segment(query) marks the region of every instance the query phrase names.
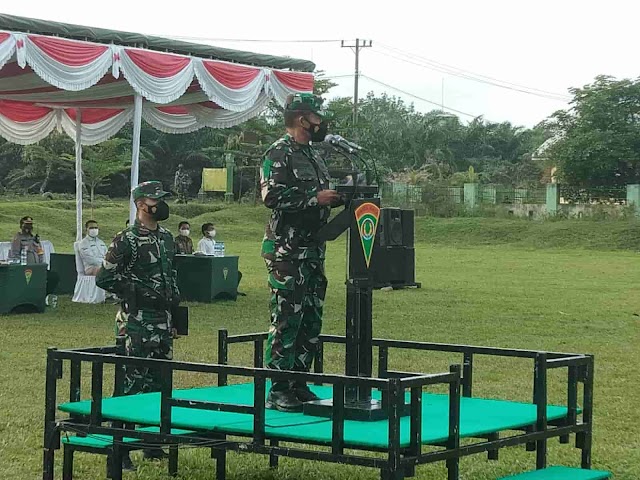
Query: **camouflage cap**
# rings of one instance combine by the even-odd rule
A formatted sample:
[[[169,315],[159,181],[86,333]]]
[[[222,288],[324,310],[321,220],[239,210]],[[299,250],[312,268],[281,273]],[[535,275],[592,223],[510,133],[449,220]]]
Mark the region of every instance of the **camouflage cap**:
[[[140,184],[135,187],[132,191],[132,196],[134,201],[143,198],[159,199],[172,194],[171,193],[163,190],[162,182],[156,181],[148,181]]]
[[[325,117],[327,112],[323,108],[323,104],[324,100],[320,96],[309,93],[296,93],[287,97],[285,105],[285,110],[300,111],[308,111],[316,114],[322,117]]]

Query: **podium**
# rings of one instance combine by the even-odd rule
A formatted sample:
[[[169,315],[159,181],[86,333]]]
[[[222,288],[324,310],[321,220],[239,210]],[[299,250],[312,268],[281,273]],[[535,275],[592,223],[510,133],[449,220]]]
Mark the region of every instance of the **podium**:
[[[345,197],[345,209],[318,232],[319,241],[331,241],[337,239],[343,232],[347,231],[348,278],[346,282],[346,345],[345,374],[349,376],[372,377],[373,348],[372,343],[372,298],[374,283],[373,257],[379,250],[374,248],[379,239],[380,205],[377,186],[368,185],[360,186],[338,186],[336,190]],[[383,406],[383,402],[372,398],[371,387],[352,387],[346,386],[344,399],[345,419],[374,421],[386,418],[386,410]],[[305,403],[303,409],[304,414],[315,416],[332,417],[332,400],[319,400]]]

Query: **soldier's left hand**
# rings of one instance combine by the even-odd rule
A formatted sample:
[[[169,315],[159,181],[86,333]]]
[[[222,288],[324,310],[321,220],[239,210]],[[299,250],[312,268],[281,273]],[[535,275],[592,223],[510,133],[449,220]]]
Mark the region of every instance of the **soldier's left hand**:
[[[172,337],[173,339],[177,339],[180,338],[179,336],[176,328],[172,328],[171,331]]]

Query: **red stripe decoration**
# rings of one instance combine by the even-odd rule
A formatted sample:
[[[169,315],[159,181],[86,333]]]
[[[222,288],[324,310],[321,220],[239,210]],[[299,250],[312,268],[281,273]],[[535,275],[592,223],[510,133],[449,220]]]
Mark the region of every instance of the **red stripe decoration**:
[[[42,118],[51,112],[50,108],[36,106],[32,104],[23,102],[18,102],[6,100],[0,100],[0,114],[12,121],[22,123],[35,121]]]
[[[182,106],[168,106],[164,107],[156,107],[159,111],[167,114],[178,115],[184,115],[189,114],[189,110],[186,107]]]
[[[201,102],[197,104],[199,105],[207,108],[214,109],[222,109],[222,107],[221,107],[217,104],[214,102],[208,101],[206,102]]]
[[[0,32],[0,43],[2,43],[7,40],[10,36],[10,34],[5,32]]]
[[[166,78],[175,76],[188,66],[191,60],[191,58],[174,55],[142,50],[125,49],[126,53],[133,62],[142,70],[146,73],[157,78]]]
[[[101,56],[109,48],[103,45],[69,40],[53,37],[29,35],[29,40],[47,55],[58,62],[68,66],[84,66],[89,64]]]
[[[208,73],[219,82],[225,86],[232,89],[239,89],[244,87],[251,83],[256,78],[261,70],[256,68],[214,61],[203,61],[203,64]]]
[[[81,116],[82,124],[96,124],[110,119],[125,111],[122,109],[104,109],[101,108],[97,109],[81,109]],[[75,122],[77,109],[66,109],[65,111],[70,118]]]
[[[313,91],[314,81],[313,74],[300,72],[289,72],[273,70],[273,73],[280,82],[289,88],[297,91],[306,92]]]

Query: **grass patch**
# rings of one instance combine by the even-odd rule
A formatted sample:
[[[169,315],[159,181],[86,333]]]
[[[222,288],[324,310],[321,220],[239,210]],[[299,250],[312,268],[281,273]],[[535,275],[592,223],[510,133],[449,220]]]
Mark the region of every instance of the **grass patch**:
[[[379,337],[590,353],[596,356],[594,467],[613,471],[617,480],[640,479],[640,402],[638,398],[638,375],[640,323],[637,289],[640,279],[637,255],[631,251],[614,251],[612,245],[597,252],[594,248],[628,228],[635,228],[634,222],[536,222],[474,218],[446,220],[417,220],[416,275],[423,289],[374,293],[374,334]],[[0,316],[0,362],[0,469],[2,478],[39,478],[41,462],[45,351],[47,346],[67,347],[112,344],[115,305],[90,306],[71,304],[69,297],[62,297],[59,308],[40,315]],[[264,331],[268,325],[266,274],[259,253],[265,209],[218,204],[215,211],[206,211],[191,219],[193,226],[208,221],[216,222],[230,254],[240,254],[240,267],[244,274],[242,289],[249,294],[235,302],[189,305],[191,309],[191,334],[175,343],[176,360],[215,361],[217,328],[226,328],[233,333]],[[377,479],[377,470],[284,459],[278,472],[270,472],[263,456],[229,454],[228,471],[230,479],[273,479],[323,478],[345,480],[350,478]],[[531,401],[532,364],[524,362],[491,360],[480,357],[476,361],[474,395]],[[61,252],[74,238],[74,221],[68,210],[51,209],[45,203],[0,203],[0,239],[16,231],[16,218],[29,213]],[[488,462],[485,455],[466,458],[461,463],[462,479],[489,480],[534,467],[536,455],[519,448],[501,450],[499,462]],[[327,270],[330,283],[323,332],[344,333],[344,244],[340,241],[330,246]],[[423,355],[393,351],[389,363],[392,369],[431,372],[445,371],[451,362],[461,362],[461,357],[441,354]],[[213,465],[206,450],[181,451],[180,478],[200,480],[213,477]],[[99,219],[105,240],[123,224],[127,212],[122,204],[101,208]],[[104,457],[77,455],[76,478],[104,478]],[[550,440],[549,464],[579,465],[579,450]],[[561,236],[582,239],[581,248],[538,249],[538,242],[556,228]],[[166,479],[166,463],[140,462],[140,472],[125,477],[149,480]],[[344,353],[334,346],[326,350],[327,371],[340,372]],[[418,468],[418,478],[431,480],[445,478],[442,464]],[[552,371],[550,401],[562,402],[566,396],[560,384],[565,380]],[[251,348],[231,347],[230,360],[239,364],[251,364]],[[207,383],[207,377],[183,375],[179,380],[179,386]],[[174,229],[180,219],[173,215],[168,223]],[[490,229],[502,231],[492,240]]]

